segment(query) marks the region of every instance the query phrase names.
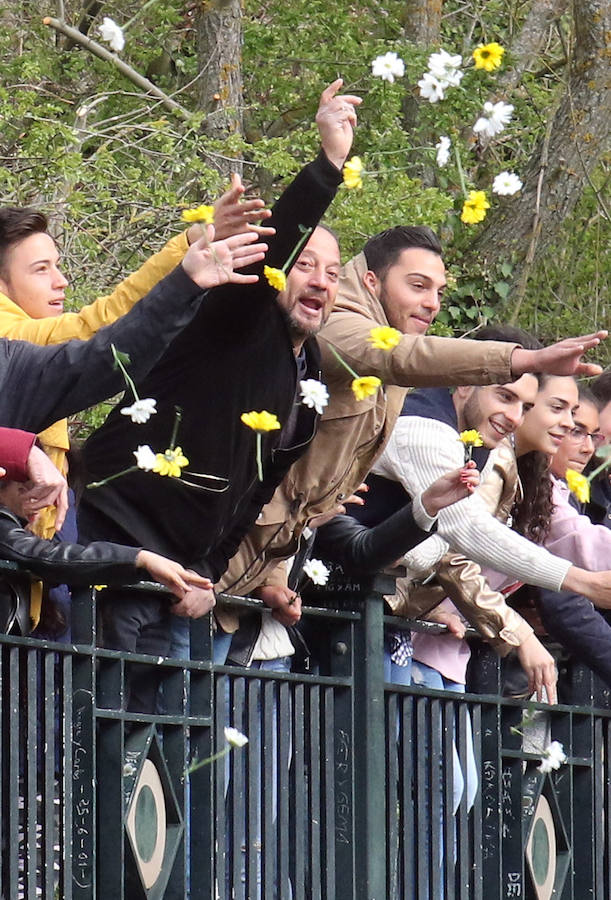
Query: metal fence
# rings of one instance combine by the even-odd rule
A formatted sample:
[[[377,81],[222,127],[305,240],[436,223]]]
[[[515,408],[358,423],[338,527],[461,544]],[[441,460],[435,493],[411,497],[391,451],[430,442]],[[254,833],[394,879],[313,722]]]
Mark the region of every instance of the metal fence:
[[[610,898],[611,889],[608,849],[611,824],[609,711],[592,705],[592,678],[577,667],[572,680],[581,705],[531,706],[498,697],[498,666],[484,657],[485,693],[463,695],[384,683],[382,656],[384,621],[382,596],[391,586],[381,575],[360,592],[337,598],[336,609],[308,609],[306,618],[320,639],[319,665],[305,674],[212,665],[209,620],[193,624],[191,661],[128,656],[95,648],[95,599],[88,590],[73,593],[73,643],[66,646],[0,634],[1,897],[7,900],[42,898],[121,900],[128,898],[244,898],[248,900],[439,900],[443,898]],[[131,666],[154,667],[162,676],[161,714],[153,715],[126,713],[126,674]],[[471,733],[478,784],[471,809],[466,790],[457,802],[458,761],[465,762]],[[226,748],[223,728],[230,723],[249,736],[249,743],[188,774],[189,765]],[[562,741],[568,760],[556,771],[543,775],[537,768],[549,740]]]

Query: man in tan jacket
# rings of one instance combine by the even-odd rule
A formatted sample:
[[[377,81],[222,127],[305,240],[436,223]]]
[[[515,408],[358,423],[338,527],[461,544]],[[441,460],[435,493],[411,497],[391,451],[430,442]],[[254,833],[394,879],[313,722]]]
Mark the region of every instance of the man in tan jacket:
[[[526,350],[515,344],[461,340],[423,336],[439,310],[446,283],[440,243],[430,228],[397,226],[376,236],[342,269],[336,305],[318,337],[322,356],[323,374],[330,396],[315,438],[306,454],[293,466],[237,552],[219,586],[225,592],[259,596],[273,611],[273,618],[266,617],[264,641],[258,636],[249,658],[261,658],[260,653],[284,656],[288,651],[287,636],[273,624],[292,625],[300,618],[300,599],[288,588],[285,561],[295,553],[310,518],[337,511],[362,481],[389,438],[409,387],[505,383],[527,372],[592,373],[599,369],[580,362],[584,350],[596,345],[604,333],[566,340],[542,350]],[[357,401],[351,387],[352,377],[335,353],[360,376],[377,376],[384,384],[372,396]],[[398,342],[390,349],[378,349],[371,341],[371,330],[379,325],[396,328]],[[240,624],[234,614],[219,606],[216,616],[223,630],[233,633]]]

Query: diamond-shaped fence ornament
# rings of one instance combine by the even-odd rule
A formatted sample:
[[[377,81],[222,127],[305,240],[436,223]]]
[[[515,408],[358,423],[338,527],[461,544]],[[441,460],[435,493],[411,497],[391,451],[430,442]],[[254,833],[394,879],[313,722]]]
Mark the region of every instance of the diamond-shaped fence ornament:
[[[525,772],[523,794],[523,835],[526,864],[526,879],[530,889],[529,896],[536,900],[550,900],[561,895],[568,871],[572,855],[563,818],[558,803],[555,786],[549,774],[542,775],[533,767]]]
[[[126,739],[124,767],[124,786],[125,808],[124,825],[127,837],[126,848],[126,879],[128,887],[128,896],[134,900],[161,900],[169,879],[184,828],[183,820],[172,785],[168,769],[154,726],[134,730]]]

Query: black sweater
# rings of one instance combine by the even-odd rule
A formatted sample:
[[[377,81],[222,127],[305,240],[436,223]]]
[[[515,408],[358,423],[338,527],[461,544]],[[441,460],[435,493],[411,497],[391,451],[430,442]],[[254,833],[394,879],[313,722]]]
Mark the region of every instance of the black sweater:
[[[190,462],[180,480],[141,471],[116,479],[104,487],[86,490],[81,506],[78,530],[88,539],[103,538],[125,543],[135,543],[161,552],[217,580],[244,534],[293,461],[305,450],[315,431],[316,413],[300,404],[292,448],[277,449],[280,431],[263,434],[264,481],[257,481],[255,451],[256,435],[239,420],[242,412],[266,410],[277,415],[281,424],[286,424],[295,399],[296,365],[289,333],[274,292],[262,275],[258,284],[238,287],[229,285],[211,292],[192,323],[174,342],[150,374],[138,382],[139,396],[156,398],[158,412],[144,425],[134,425],[116,408],[85,446],[85,459],[91,478],[98,480],[134,464],[133,452],[138,445],[149,444],[156,453],[169,447],[177,404],[183,411],[177,442]],[[270,223],[278,229],[271,241],[265,264],[282,268],[301,236],[300,226],[315,226],[333,197],[341,178],[340,172],[323,155],[304,168],[275,205]],[[191,487],[183,482],[193,480],[186,472],[218,476],[227,480],[226,490],[215,492]],[[312,338],[306,342],[307,377],[319,378],[318,346]],[[262,272],[262,263],[254,271]]]

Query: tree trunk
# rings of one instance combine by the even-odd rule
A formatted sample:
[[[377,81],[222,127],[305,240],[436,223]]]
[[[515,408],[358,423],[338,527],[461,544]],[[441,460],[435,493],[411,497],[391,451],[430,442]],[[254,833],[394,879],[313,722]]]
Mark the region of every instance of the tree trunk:
[[[567,87],[548,125],[547,133],[535,149],[526,171],[521,175],[524,186],[520,194],[506,202],[487,218],[486,225],[469,250],[469,255],[474,267],[499,260],[510,260],[514,262],[512,293],[513,305],[511,320],[516,321],[524,294],[529,273],[535,257],[553,244],[565,220],[573,211],[591,174],[607,148],[611,125],[611,105],[607,40],[611,30],[611,8],[607,0],[574,0],[575,45]]]
[[[200,80],[199,108],[207,114],[203,132],[214,138],[223,138],[232,133],[242,133],[242,96],[241,51],[242,35],[241,22],[242,12],[240,0],[206,0],[201,5],[197,20],[197,33],[199,68],[202,73]],[[225,175],[236,170],[237,162],[217,158],[206,160]]]
[[[509,91],[517,86],[525,72],[535,64],[540,65],[539,56],[547,41],[550,28],[556,23],[568,8],[569,0],[534,0],[519,33],[513,41],[510,48],[512,64],[499,79],[499,88]]]
[[[412,42],[429,46],[439,43],[442,8],[442,0],[406,0],[405,6],[401,16],[405,37]]]

